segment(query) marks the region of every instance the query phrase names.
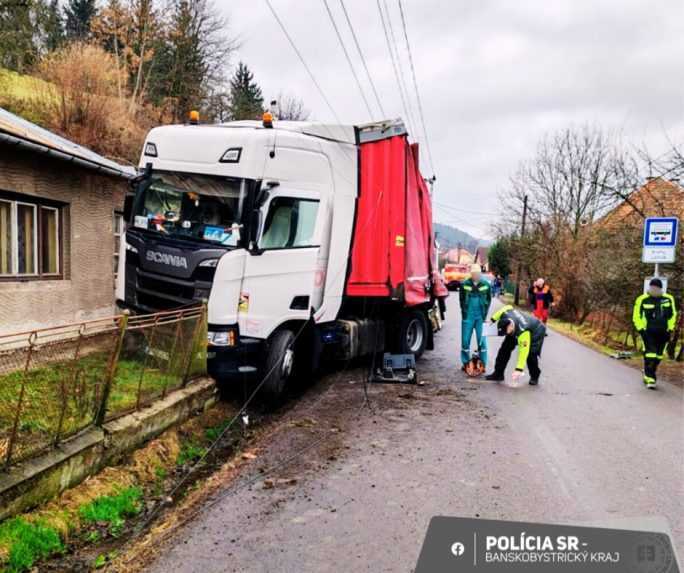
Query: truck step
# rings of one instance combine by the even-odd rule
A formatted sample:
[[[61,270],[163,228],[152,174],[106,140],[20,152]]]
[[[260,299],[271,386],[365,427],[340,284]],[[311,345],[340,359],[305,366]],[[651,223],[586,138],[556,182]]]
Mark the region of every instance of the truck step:
[[[415,364],[415,356],[412,354],[394,354],[384,353],[382,361],[382,367],[374,370],[372,375],[370,381],[374,383],[393,383],[416,384],[417,380]]]

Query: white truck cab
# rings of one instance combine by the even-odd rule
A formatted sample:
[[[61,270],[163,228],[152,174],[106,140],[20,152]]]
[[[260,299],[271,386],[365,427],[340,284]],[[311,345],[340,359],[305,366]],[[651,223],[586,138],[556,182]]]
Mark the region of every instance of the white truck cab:
[[[126,213],[128,227],[122,249],[116,295],[120,305],[142,312],[174,308],[208,299],[209,371],[224,388],[250,375],[265,375],[264,393],[271,397],[280,395],[294,368],[309,372],[315,367],[326,345],[338,346],[350,329],[356,340],[372,331],[375,342],[387,319],[387,308],[370,318],[359,312],[358,299],[349,304],[347,289],[360,186],[359,156],[361,142],[406,136],[403,123],[391,121],[355,127],[302,122],[242,121],[213,125],[177,125],[152,128],[145,141],[134,195],[127,200]],[[420,310],[422,342],[410,351],[421,353],[432,333],[429,311],[433,301]],[[354,342],[356,355],[368,347]],[[361,330],[348,326],[349,319],[362,325]],[[397,310],[402,301],[386,301]]]

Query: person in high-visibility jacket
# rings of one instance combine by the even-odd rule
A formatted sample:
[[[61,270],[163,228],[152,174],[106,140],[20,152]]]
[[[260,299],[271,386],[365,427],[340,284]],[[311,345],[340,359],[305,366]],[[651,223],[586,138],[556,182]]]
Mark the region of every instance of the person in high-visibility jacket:
[[[540,320],[533,316],[525,315],[510,305],[506,305],[498,310],[492,315],[491,320],[497,323],[498,334],[505,337],[501,345],[496,358],[494,371],[486,376],[486,380],[503,381],[506,367],[514,349],[518,346],[518,358],[515,370],[513,374],[513,380],[516,381],[521,378],[527,365],[530,375],[529,385],[538,385],[541,373],[539,361],[546,333],[546,326]]]
[[[482,276],[482,270],[480,264],[472,264],[470,277],[463,281],[459,288],[459,298],[462,317],[461,360],[464,371],[471,359],[470,347],[473,331],[476,335],[479,357],[485,367],[487,363],[487,343],[486,338],[483,334],[483,327],[492,301],[491,286]]]
[[[644,363],[644,371],[643,380],[648,388],[655,389],[657,380],[656,376],[657,368],[664,356],[665,350],[677,323],[677,311],[674,297],[663,292],[662,280],[653,277],[649,284],[648,292],[639,296],[636,300],[633,311],[633,325],[643,340]]]

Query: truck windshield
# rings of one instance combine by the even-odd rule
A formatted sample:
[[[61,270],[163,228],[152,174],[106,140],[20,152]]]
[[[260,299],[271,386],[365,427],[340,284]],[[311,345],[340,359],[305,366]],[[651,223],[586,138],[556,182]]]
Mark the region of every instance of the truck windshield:
[[[240,229],[247,190],[247,180],[204,175],[156,172],[150,179],[142,183],[140,193],[136,201],[136,206],[132,223],[137,228],[159,233],[166,236],[206,242],[228,246],[237,246],[240,242]]]

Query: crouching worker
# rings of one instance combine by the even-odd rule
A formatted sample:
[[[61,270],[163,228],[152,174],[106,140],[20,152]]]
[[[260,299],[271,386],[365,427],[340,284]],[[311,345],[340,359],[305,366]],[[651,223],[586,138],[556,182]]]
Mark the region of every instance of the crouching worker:
[[[635,328],[642,337],[644,349],[644,371],[643,382],[649,389],[656,389],[656,372],[659,365],[664,356],[665,349],[675,328],[677,321],[677,313],[674,296],[668,294],[664,294],[662,281],[656,277],[650,281],[648,292],[639,296],[636,300],[633,311],[633,321]]]
[[[498,334],[505,337],[499,350],[496,358],[494,371],[485,378],[488,380],[503,381],[506,367],[514,349],[518,346],[518,360],[513,376],[514,382],[522,377],[526,364],[530,374],[529,385],[537,385],[540,377],[539,359],[546,333],[546,327],[540,320],[534,317],[525,315],[509,305],[498,310],[492,317],[492,321],[497,323]]]

